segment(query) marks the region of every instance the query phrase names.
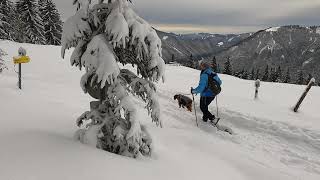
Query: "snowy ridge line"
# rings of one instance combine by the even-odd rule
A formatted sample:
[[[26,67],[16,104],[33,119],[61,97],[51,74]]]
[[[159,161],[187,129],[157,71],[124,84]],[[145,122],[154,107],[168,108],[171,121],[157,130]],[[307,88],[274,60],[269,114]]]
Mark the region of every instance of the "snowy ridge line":
[[[235,47],[239,46],[244,43],[247,42],[252,39],[256,37],[261,33],[266,32],[264,31],[268,29],[269,28],[261,30],[260,30],[254,33],[247,38],[244,39],[235,44],[234,45],[222,50],[223,51],[218,52],[217,55],[219,55],[219,54],[229,50]]]

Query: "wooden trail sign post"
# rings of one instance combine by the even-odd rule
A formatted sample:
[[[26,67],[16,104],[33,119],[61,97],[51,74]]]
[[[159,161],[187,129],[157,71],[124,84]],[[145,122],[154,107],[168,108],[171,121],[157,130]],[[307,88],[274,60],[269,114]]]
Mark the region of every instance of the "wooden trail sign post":
[[[308,84],[307,88],[305,90],[297,103],[294,108],[294,112],[298,112],[298,110],[301,104],[310,90],[311,88],[315,83],[315,79],[313,77]]]
[[[30,58],[27,56],[26,55],[26,50],[24,48],[20,47],[18,51],[19,56],[15,57],[13,57],[13,60],[14,64],[19,64],[19,73],[18,71],[19,77],[19,81],[18,83],[19,89],[22,89],[22,83],[21,81],[22,77],[21,79],[22,75],[22,68],[21,64],[23,63],[27,63],[30,62]]]

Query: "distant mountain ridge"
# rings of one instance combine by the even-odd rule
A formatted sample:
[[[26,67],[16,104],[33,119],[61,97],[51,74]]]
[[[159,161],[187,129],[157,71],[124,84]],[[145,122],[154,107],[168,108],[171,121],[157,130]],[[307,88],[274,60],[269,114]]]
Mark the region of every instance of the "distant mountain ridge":
[[[249,37],[245,39],[217,54],[217,60],[220,65],[223,65],[229,56],[234,71],[239,71],[243,69],[248,71],[259,68],[261,73],[267,65],[274,68],[280,66],[283,70],[289,69],[291,73],[292,78],[295,78],[299,71],[303,71],[304,75],[310,74],[318,80],[320,77],[320,28],[316,26],[311,27],[291,26],[284,26],[282,27],[275,27],[259,31],[253,34]]]
[[[162,50],[164,61],[168,62],[173,60],[171,59],[183,61],[189,59],[190,55],[200,60],[203,57],[208,57],[236,44],[241,41],[245,39],[251,35],[250,33],[240,34],[239,35],[235,34],[225,34],[227,35],[217,34],[202,33],[192,34],[180,34],[168,33],[160,31],[157,31],[159,37],[161,38],[163,51]]]
[[[254,33],[234,34],[213,34],[207,33],[185,34],[176,34],[157,31],[158,35],[162,39],[163,57],[167,63],[173,60],[183,63],[190,61],[190,54],[197,60],[204,58],[211,59],[216,55],[217,62],[222,69],[228,57],[230,58],[231,64],[234,71],[246,70],[248,72],[259,69],[262,74],[267,65],[272,68],[276,68],[280,66],[283,71],[290,70],[290,75],[292,79],[297,79],[298,74],[301,70],[306,78],[309,74],[320,80],[320,26],[305,27],[294,25],[289,26],[273,27],[258,31]]]

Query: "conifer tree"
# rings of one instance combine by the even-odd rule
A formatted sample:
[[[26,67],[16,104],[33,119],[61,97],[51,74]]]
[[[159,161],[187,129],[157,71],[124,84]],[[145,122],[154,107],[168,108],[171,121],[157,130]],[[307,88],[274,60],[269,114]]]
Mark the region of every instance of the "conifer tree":
[[[20,21],[22,22],[21,29],[20,33],[26,34],[24,35],[19,34],[21,38],[22,36],[22,42],[32,43],[37,44],[45,44],[44,31],[44,29],[42,19],[39,14],[39,10],[37,1],[35,0],[18,0],[16,3],[16,7],[19,17]]]
[[[262,79],[262,81],[268,81],[269,77],[269,66],[267,65],[263,76]]]
[[[228,58],[224,65],[224,69],[223,73],[228,75],[232,75],[232,69],[231,64],[229,56]]]
[[[286,83],[290,83],[291,79],[290,75],[290,71],[289,68],[288,68],[285,75],[283,82]]]
[[[305,84],[308,84],[313,77],[312,74],[308,73],[308,76],[306,80]]]
[[[2,73],[4,69],[8,69],[6,65],[4,59],[3,61],[2,56],[5,56],[7,54],[2,50],[0,48],[0,73]]]
[[[260,79],[260,71],[259,67],[256,71],[255,78],[256,79]]]
[[[175,60],[175,55],[173,53],[171,57],[171,62],[174,62]]]
[[[241,78],[244,79],[248,79],[249,76],[247,71],[246,70],[242,70],[242,74]]]
[[[255,78],[255,71],[254,67],[253,67],[249,76],[250,81],[251,80],[254,80]]]
[[[269,77],[268,81],[272,82],[276,82],[278,77],[277,76],[277,72],[275,68],[270,68],[269,73]]]
[[[55,5],[52,1],[53,0],[39,0],[39,8],[40,16],[42,17],[44,26],[44,35],[46,40],[46,44],[53,45],[60,45],[61,43],[62,23],[61,18],[60,20],[60,15]]]
[[[242,78],[243,72],[244,74],[244,69],[240,70],[242,71],[238,71],[236,76],[240,78]]]
[[[76,132],[74,137],[81,142],[106,151],[130,157],[151,156],[153,147],[152,139],[147,127],[141,124],[142,116],[139,116],[139,108],[135,103],[133,96],[139,97],[146,103],[145,107],[153,122],[160,126],[162,125],[160,117],[160,109],[155,82],[164,81],[165,62],[162,58],[161,40],[158,36],[154,28],[133,11],[130,4],[131,0],[110,0],[108,1],[74,0],[74,3],[77,7],[78,11],[64,22],[61,44],[61,56],[64,58],[67,49],[74,47],[70,60],[71,64],[84,70],[80,82],[83,91],[98,100],[90,102],[90,110],[83,113],[76,121],[80,129]],[[130,64],[136,67],[136,74],[124,66],[119,66],[120,63],[124,65]]]
[[[7,22],[3,20],[4,16],[0,11],[0,39],[5,39],[6,35],[5,29],[4,26]]]
[[[279,65],[276,71],[276,81],[274,82],[282,82],[282,71],[280,66]]]
[[[217,63],[216,73],[221,73],[220,65]]]
[[[298,76],[296,83],[297,84],[301,85],[305,84],[305,81],[303,71],[300,70]]]
[[[241,71],[234,71],[232,75],[239,78],[241,77]]]
[[[274,72],[272,67],[270,67],[269,70],[269,76],[268,80],[269,82],[273,82],[274,76]]]
[[[216,72],[218,71],[217,63],[215,55],[212,60],[212,63],[211,63],[213,71]]]
[[[14,20],[16,15],[15,14],[15,9],[13,3],[9,0],[1,0],[0,3],[0,39],[15,40],[14,31]]]

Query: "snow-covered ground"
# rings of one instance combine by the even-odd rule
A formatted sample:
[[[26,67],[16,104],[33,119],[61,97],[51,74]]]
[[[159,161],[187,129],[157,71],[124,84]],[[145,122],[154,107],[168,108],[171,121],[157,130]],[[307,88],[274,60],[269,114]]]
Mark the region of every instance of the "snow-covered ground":
[[[196,128],[194,114],[179,108],[173,97],[177,93],[188,93],[191,86],[196,86],[199,78],[199,71],[180,66],[166,66],[166,84],[158,84],[160,101],[162,108],[162,119],[164,123],[164,128],[158,128],[153,124],[145,111],[141,110],[142,123],[148,127],[154,139],[154,152],[152,158],[140,159],[133,159],[119,156],[86,146],[72,139],[73,135],[77,128],[75,124],[76,118],[89,108],[90,97],[82,92],[79,83],[82,72],[69,65],[69,53],[64,61],[59,57],[61,47],[20,44],[7,41],[0,41],[0,47],[9,54],[3,58],[8,61],[9,70],[0,75],[0,179],[7,180],[44,179],[48,180],[67,179],[73,180],[102,179],[170,179],[174,180],[199,179],[230,179],[234,180],[249,179],[255,180],[268,179],[290,180],[301,179],[320,179],[320,87],[313,87],[302,105],[299,113],[293,113],[291,109],[304,89],[304,86],[268,83],[262,83],[259,100],[253,100],[254,92],[254,86],[252,81],[241,80],[230,76],[221,75],[223,82],[223,91],[218,99],[219,107],[219,114],[222,118],[221,124],[232,128],[235,134],[231,135],[217,130],[208,124],[200,123],[200,128]],[[16,53],[20,46],[26,47],[31,60],[30,64],[22,64],[23,82],[23,91],[17,89],[17,75],[13,70],[11,59]],[[210,107],[214,113],[216,109],[215,101]],[[199,108],[196,109],[200,120],[201,114]],[[137,100],[137,105],[143,107],[143,103]],[[196,102],[199,106],[199,96],[196,96]]]

